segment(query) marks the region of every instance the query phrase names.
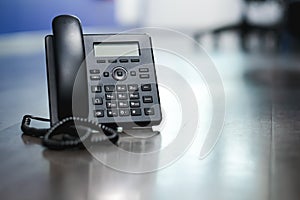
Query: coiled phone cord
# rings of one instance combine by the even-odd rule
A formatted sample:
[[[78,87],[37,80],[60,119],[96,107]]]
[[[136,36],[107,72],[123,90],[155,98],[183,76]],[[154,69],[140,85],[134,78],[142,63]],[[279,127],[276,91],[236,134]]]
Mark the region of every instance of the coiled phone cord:
[[[39,121],[50,122],[50,120],[45,118],[30,116],[32,115],[25,115],[22,120],[21,129],[25,135],[31,136],[38,137],[42,138],[42,144],[46,147],[50,149],[60,150],[64,149],[77,148],[83,148],[85,144],[93,144],[104,141],[109,140],[113,143],[116,144],[119,138],[118,132],[114,129],[102,124],[99,124],[93,121],[89,120],[85,118],[75,117],[67,117],[60,121],[50,128],[36,128],[30,126],[31,120],[35,120]],[[54,136],[57,136],[60,135],[61,139],[54,138]],[[105,134],[100,135],[102,131]]]

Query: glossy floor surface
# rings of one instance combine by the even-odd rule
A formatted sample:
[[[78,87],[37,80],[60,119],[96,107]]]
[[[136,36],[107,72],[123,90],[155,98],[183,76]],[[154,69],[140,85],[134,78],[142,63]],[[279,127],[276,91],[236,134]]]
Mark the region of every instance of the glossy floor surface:
[[[88,151],[53,151],[43,148],[39,143],[39,139],[23,136],[19,127],[22,115],[29,113],[42,116],[48,116],[46,78],[43,53],[13,56],[3,55],[0,60],[0,94],[1,100],[0,115],[0,193],[1,199],[28,199],[32,200],[49,199],[79,200],[134,199],[202,199],[211,200],[228,199],[232,200],[299,199],[300,175],[300,124],[298,120],[300,116],[300,57],[288,54],[268,53],[262,51],[245,54],[237,51],[221,52],[210,54],[222,78],[226,97],[226,113],[222,133],[217,143],[209,155],[203,159],[199,159],[199,152],[201,148],[196,141],[178,158],[161,169],[146,173],[133,173],[123,172],[104,165],[100,162]],[[119,147],[139,152],[150,150],[162,144],[165,135],[156,135],[145,141],[141,139],[137,140],[124,137],[120,142]],[[117,157],[127,166],[132,167],[145,164],[129,158]],[[185,44],[188,54],[196,58],[201,57],[192,44]],[[108,150],[104,144],[98,152],[104,154],[108,160],[113,150]],[[159,164],[162,155],[158,154],[154,159]],[[196,59],[199,65],[206,64]]]

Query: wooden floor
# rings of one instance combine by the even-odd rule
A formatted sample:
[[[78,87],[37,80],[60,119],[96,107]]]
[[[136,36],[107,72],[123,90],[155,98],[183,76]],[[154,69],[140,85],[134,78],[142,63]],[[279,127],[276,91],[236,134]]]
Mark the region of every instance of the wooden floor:
[[[76,200],[86,199],[90,200],[107,199],[198,199],[215,200],[220,199],[241,200],[286,199],[291,200],[300,198],[300,120],[300,56],[288,54],[270,53],[263,52],[246,54],[235,51],[228,52],[215,52],[210,55],[214,61],[222,77],[226,96],[226,116],[221,137],[212,152],[205,159],[200,160],[197,153],[188,152],[175,162],[164,168],[153,173],[135,174],[121,172],[105,166],[96,160],[86,151],[65,151],[59,152],[47,150],[42,147],[37,139],[23,136],[19,126],[22,115],[29,113],[44,116],[48,116],[46,78],[43,53],[21,56],[1,56],[0,61],[0,95],[1,99],[0,112],[0,193],[1,199],[39,200],[68,199]],[[132,145],[140,149],[140,143],[127,143],[123,145]],[[197,57],[197,50],[192,54]]]

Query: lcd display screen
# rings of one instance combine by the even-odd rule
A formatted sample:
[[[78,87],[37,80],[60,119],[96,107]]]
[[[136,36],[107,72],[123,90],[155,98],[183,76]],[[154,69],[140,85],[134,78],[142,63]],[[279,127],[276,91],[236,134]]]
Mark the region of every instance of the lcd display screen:
[[[94,46],[94,55],[97,57],[110,57],[129,56],[138,56],[140,55],[138,42],[130,42],[126,43],[95,43]]]

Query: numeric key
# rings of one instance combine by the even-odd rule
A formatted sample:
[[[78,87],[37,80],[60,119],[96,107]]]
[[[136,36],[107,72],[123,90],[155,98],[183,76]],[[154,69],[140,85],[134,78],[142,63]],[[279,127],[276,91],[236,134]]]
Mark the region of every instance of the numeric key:
[[[113,92],[115,90],[115,86],[113,85],[105,85],[104,88],[105,92]]]
[[[128,85],[128,91],[138,91],[138,85],[136,84],[132,84]]]

